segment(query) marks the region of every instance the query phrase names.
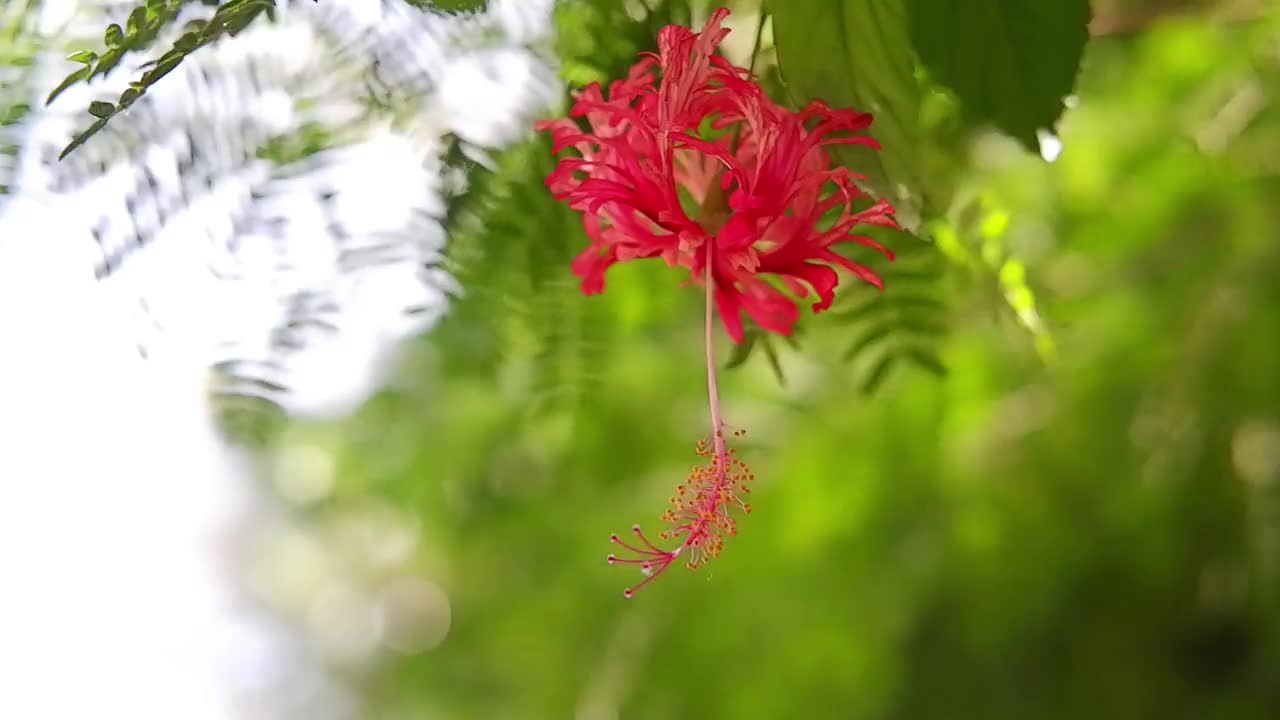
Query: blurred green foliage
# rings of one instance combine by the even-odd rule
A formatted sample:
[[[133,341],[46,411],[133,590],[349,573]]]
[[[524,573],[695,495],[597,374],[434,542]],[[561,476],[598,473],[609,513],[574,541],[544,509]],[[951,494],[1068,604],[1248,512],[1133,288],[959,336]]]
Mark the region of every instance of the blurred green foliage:
[[[904,366],[871,398],[858,392],[864,378],[840,363],[852,337],[836,312],[807,324],[801,352],[779,344],[773,355],[789,380],[781,387],[759,353],[723,379],[728,419],[749,432],[744,450],[759,476],[751,514],[720,560],[695,573],[675,573],[625,602],[620,590],[636,578],[603,562],[609,533],[653,518],[688,466],[704,421],[697,297],[660,263],[618,266],[601,297],[577,297],[564,261],[582,242],[573,220],[537,192],[545,163],[534,156],[501,171],[513,179],[496,202],[507,221],[491,242],[511,245],[493,261],[505,278],[513,256],[534,251],[561,258],[536,280],[479,284],[510,302],[498,319],[527,314],[595,337],[576,370],[594,379],[572,404],[544,404],[537,351],[508,353],[500,362],[473,362],[479,326],[467,300],[423,346],[397,389],[385,392],[342,428],[294,428],[285,444],[321,437],[338,457],[340,484],[315,512],[323,521],[376,498],[411,517],[422,534],[416,568],[447,591],[452,612],[448,637],[433,651],[387,660],[369,680],[378,718],[521,718],[1272,718],[1280,715],[1280,375],[1280,258],[1276,148],[1279,18],[1267,11],[1228,21],[1153,12],[1139,29],[1091,40],[1073,105],[1059,127],[1064,150],[1052,165],[1007,137],[980,132],[958,149],[955,200],[931,219],[941,263],[923,275],[931,297],[945,299],[949,335],[931,335],[949,371],[943,378]],[[1050,356],[1036,333],[1052,330],[1056,351]]]
[[[6,4],[0,14],[0,199],[9,194],[9,185],[13,159],[17,151],[17,143],[13,131],[16,126],[30,110],[29,102],[22,91],[31,71],[31,58],[36,49],[33,42],[22,34],[24,17],[37,0],[23,0]]]

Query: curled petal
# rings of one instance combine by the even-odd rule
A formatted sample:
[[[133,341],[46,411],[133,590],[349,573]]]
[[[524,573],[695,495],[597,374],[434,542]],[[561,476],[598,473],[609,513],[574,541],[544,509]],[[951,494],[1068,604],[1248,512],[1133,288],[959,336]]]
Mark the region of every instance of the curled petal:
[[[828,266],[812,262],[803,262],[790,269],[787,275],[800,279],[809,284],[818,296],[820,300],[812,305],[812,311],[816,313],[829,308],[834,299],[834,289],[839,282],[839,278],[836,272]]]
[[[829,262],[842,266],[864,281],[883,291],[884,286],[882,281],[876,273],[866,266],[851,260],[830,250],[825,249],[819,252],[818,257]]]
[[[734,343],[741,343],[744,337],[741,318],[739,313],[740,305],[737,293],[722,286],[718,286],[715,291],[718,312],[723,326],[727,334]]]
[[[583,278],[583,292],[601,292],[606,269],[614,263],[655,257],[688,270],[697,283],[710,261],[715,301],[726,333],[736,342],[743,338],[742,314],[767,331],[789,334],[799,315],[794,297],[816,296],[810,307],[817,313],[830,307],[843,269],[878,288],[884,284],[871,268],[834,251],[835,244],[863,245],[894,259],[892,251],[858,231],[859,226],[897,227],[892,206],[884,198],[857,212],[853,206],[866,193],[854,182],[864,176],[831,161],[831,145],[880,146],[866,131],[873,124],[872,114],[812,100],[797,112],[780,106],[765,94],[750,71],[736,66],[715,52],[729,30],[722,25],[728,10],[714,11],[700,30],[668,25],[658,33],[656,53],[643,53],[627,74],[604,87],[594,82],[576,93],[571,116],[585,118],[583,126],[567,118],[539,122],[536,127],[551,133],[554,151],[575,150],[578,157],[563,157],[545,180],[553,195],[581,213],[593,243],[573,261],[573,271]],[[710,257],[703,250],[709,238],[715,238]]]
[[[764,329],[785,335],[789,335],[798,317],[798,310],[794,302],[781,292],[762,280],[752,278],[742,283],[743,287],[739,293],[739,304],[755,323]]]

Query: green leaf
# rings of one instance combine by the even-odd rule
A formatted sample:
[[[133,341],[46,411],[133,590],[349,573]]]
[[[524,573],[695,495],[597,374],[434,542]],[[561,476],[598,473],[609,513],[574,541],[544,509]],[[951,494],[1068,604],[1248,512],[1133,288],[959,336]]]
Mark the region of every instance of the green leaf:
[[[181,54],[167,55],[161,58],[156,66],[144,74],[143,81],[147,86],[151,86],[177,67],[181,63],[185,56]]]
[[[167,65],[181,63],[185,58],[187,53],[175,47],[169,50],[155,60],[156,67]]]
[[[842,360],[847,363],[860,356],[865,351],[897,331],[897,324],[893,320],[874,326],[851,343],[842,356]]]
[[[215,21],[220,23],[222,31],[233,38],[246,28],[263,10],[274,9],[274,0],[246,0],[246,2],[235,6],[223,6],[215,16]]]
[[[412,4],[421,6],[424,5],[439,10],[443,10],[447,12],[470,12],[483,10],[486,5],[486,0],[431,0],[427,1],[419,0],[411,0]]]
[[[90,65],[97,61],[98,56],[96,52],[89,50],[83,50],[71,54],[67,56],[67,60],[82,63],[88,65]]]
[[[767,360],[780,386],[786,387],[786,380],[775,348],[770,340],[766,336],[762,345]]]
[[[119,102],[119,106],[123,109],[128,107],[139,98],[143,92],[135,88],[131,87],[125,90],[121,95]]]
[[[745,329],[744,334],[743,341],[734,345],[732,353],[724,368],[727,369],[733,369],[743,365],[750,356],[760,335],[759,331],[752,329]]]
[[[124,50],[121,48],[112,48],[101,57],[97,65],[89,77],[89,80],[99,75],[105,75],[116,66],[120,62],[124,55]]]
[[[47,97],[46,105],[51,103],[63,92],[72,85],[89,77],[92,71],[91,66],[87,65],[68,75]]]
[[[834,106],[854,108],[874,114],[869,132],[882,146],[881,151],[859,147],[844,147],[839,154],[853,170],[867,175],[869,188],[894,202],[901,224],[914,232],[923,206],[921,191],[926,174],[920,148],[924,132],[920,121],[923,89],[915,76],[915,58],[909,42],[904,0],[788,0],[774,4],[774,35],[780,67],[792,101],[798,106],[819,97]],[[944,205],[942,197],[933,204]]]
[[[799,351],[801,347],[799,338],[804,334],[804,326],[798,322],[793,327],[791,333],[786,335],[781,336],[782,340],[788,344],[793,349]]]
[[[62,152],[59,157],[60,161],[80,146],[105,126],[107,122],[107,118],[100,118],[88,128],[74,138]]]
[[[906,350],[903,354],[910,359],[916,364],[929,372],[940,377],[945,376],[947,372],[945,365],[937,354],[931,350],[924,348],[915,347]]]
[[[909,30],[913,46],[932,77],[956,93],[971,121],[993,124],[1034,151],[1039,151],[1036,130],[1053,128],[1063,109],[1063,98],[1071,93],[1088,37],[1088,25],[1091,15],[1088,0],[905,0],[909,13]]]
[[[851,307],[834,312],[830,319],[835,325],[858,323],[885,313],[916,312],[927,315],[944,313],[945,309],[944,303],[936,297],[900,291],[890,295],[886,290],[885,294],[868,295],[868,299]]]
[[[896,363],[898,356],[893,354],[889,354],[879,359],[868,374],[862,385],[862,391],[869,395],[874,393],[884,381]]]
[[[194,51],[200,44],[200,38],[198,33],[190,32],[179,37],[174,44],[174,48],[184,54]]]
[[[89,107],[89,113],[98,118],[107,118],[115,112],[115,107],[112,103],[103,101],[92,101]]]
[[[129,15],[126,22],[127,34],[130,39],[136,39],[145,27],[147,13],[145,7],[137,7]]]
[[[111,49],[119,48],[124,43],[124,33],[120,25],[112,23],[107,28],[104,34],[104,43]]]

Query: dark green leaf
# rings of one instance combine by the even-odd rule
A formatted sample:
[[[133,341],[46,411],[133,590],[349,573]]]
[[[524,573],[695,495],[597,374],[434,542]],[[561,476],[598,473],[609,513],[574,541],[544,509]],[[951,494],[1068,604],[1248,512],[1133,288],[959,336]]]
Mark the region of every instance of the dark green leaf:
[[[744,364],[748,360],[757,341],[760,335],[759,331],[752,329],[748,329],[744,331],[744,336],[742,341],[734,346],[733,351],[729,359],[725,365],[725,369],[731,369],[736,368]]]
[[[914,314],[909,312],[899,314],[898,320],[900,328],[904,331],[918,335],[937,336],[945,334],[947,329],[946,325],[939,317],[925,314]]]
[[[175,49],[185,54],[194,51],[200,44],[200,39],[198,33],[190,32],[179,37],[174,44]]]
[[[62,160],[105,126],[107,122],[106,117],[98,120],[72,140],[59,156],[59,160]]]
[[[145,7],[136,7],[130,14],[127,19],[126,25],[127,33],[130,39],[136,39],[145,27],[146,23],[146,11]]]
[[[171,49],[155,60],[155,66],[165,65],[179,63],[184,59],[187,53],[177,48]]]
[[[873,327],[854,340],[846,350],[842,357],[843,362],[849,362],[860,356],[864,352],[896,331],[897,327],[896,320],[891,320],[883,322]]]
[[[421,6],[424,5],[428,7],[449,12],[469,12],[483,10],[486,4],[486,0],[428,0],[424,2],[423,0],[412,0],[413,4]]]
[[[105,75],[117,65],[119,64],[124,54],[124,50],[120,48],[113,48],[103,55],[89,77],[89,79],[101,75]]]
[[[800,350],[801,346],[799,340],[803,332],[802,329],[803,326],[798,323],[794,325],[790,334],[781,336],[783,340],[794,350]]]
[[[117,49],[124,43],[124,34],[120,25],[112,23],[107,28],[104,34],[104,42],[108,48]]]
[[[1036,130],[1053,128],[1063,108],[1063,98],[1071,93],[1087,39],[1090,10],[1088,0],[906,0],[912,44],[933,78],[952,89],[962,102],[967,115],[974,121],[993,124],[1033,150],[1038,150]]]
[[[769,338],[766,337],[762,343],[763,349],[766,357],[772,370],[780,385],[785,386],[786,380],[776,350]]]
[[[946,375],[946,367],[936,353],[928,349],[919,347],[913,347],[906,350],[903,354],[921,367],[934,374],[940,376]]]
[[[884,381],[895,364],[897,359],[897,355],[889,354],[878,360],[863,382],[862,389],[864,393],[871,394],[875,392]]]
[[[838,325],[855,323],[877,317],[887,312],[919,312],[925,314],[939,314],[945,312],[945,305],[933,296],[913,294],[904,291],[895,293],[891,296],[878,293],[850,308],[833,313],[831,320]]]
[[[915,59],[909,44],[904,0],[789,0],[773,3],[775,40],[780,67],[792,101],[798,105],[818,97],[835,106],[855,108],[875,115],[869,132],[883,146],[881,151],[858,147],[839,153],[852,169],[867,175],[871,190],[890,199],[899,211],[899,221],[910,230],[916,228],[921,207],[920,190],[925,172],[918,151],[923,134],[920,119],[922,89],[915,76]]]
[[[115,107],[112,103],[103,101],[92,101],[89,107],[89,113],[98,118],[104,118],[108,117],[114,113]]]
[[[143,77],[143,82],[148,86],[152,85],[162,78],[178,66],[182,61],[184,56],[180,54],[174,55],[167,55],[159,61],[156,67],[146,73]]]
[[[87,79],[92,71],[91,66],[86,65],[66,77],[48,96],[46,100],[46,105],[52,102],[58,96],[72,85],[79,81]]]
[[[132,87],[125,90],[121,95],[119,102],[119,106],[123,109],[129,107],[143,93],[139,90]]]
[[[234,37],[242,31],[265,9],[274,7],[274,3],[270,0],[252,0],[252,4],[246,4],[239,7],[233,12],[226,13],[221,19],[221,25],[225,33]]]

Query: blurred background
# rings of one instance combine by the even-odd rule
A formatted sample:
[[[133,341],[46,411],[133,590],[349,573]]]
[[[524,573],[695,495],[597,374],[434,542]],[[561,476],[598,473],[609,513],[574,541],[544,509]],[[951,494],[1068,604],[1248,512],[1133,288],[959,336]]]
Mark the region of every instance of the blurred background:
[[[604,562],[610,533],[656,521],[705,427],[700,295],[660,262],[616,265],[603,296],[583,297],[567,264],[585,241],[578,217],[554,201],[540,181],[554,160],[529,123],[565,110],[570,88],[621,76],[664,23],[700,23],[710,8],[686,1],[540,0],[442,4],[340,0],[293,3],[197,50],[61,163],[57,153],[92,121],[90,101],[112,101],[196,19],[213,17],[217,3],[179,3],[178,19],[109,73],[44,100],[77,65],[67,54],[104,48],[102,31],[134,7],[114,0],[9,0],[0,11],[0,431],[0,717],[510,719],[783,718],[1280,718],[1280,87],[1280,6],[1270,1],[1094,0],[1053,126],[1012,128],[1049,82],[982,107],[939,67],[919,1],[735,4],[724,52],[782,100],[817,96],[874,110],[883,167],[869,173],[900,206],[907,230],[876,236],[898,252],[881,295],[845,283],[832,311],[804,318],[793,343],[752,336],[739,348],[720,345],[724,410],[756,475],[751,513],[718,560],[692,573],[677,568],[627,601],[621,591],[639,578]],[[954,26],[954,52],[1040,27],[979,33]],[[833,12],[843,46],[811,20]],[[986,23],[982,1],[964,21]]]

